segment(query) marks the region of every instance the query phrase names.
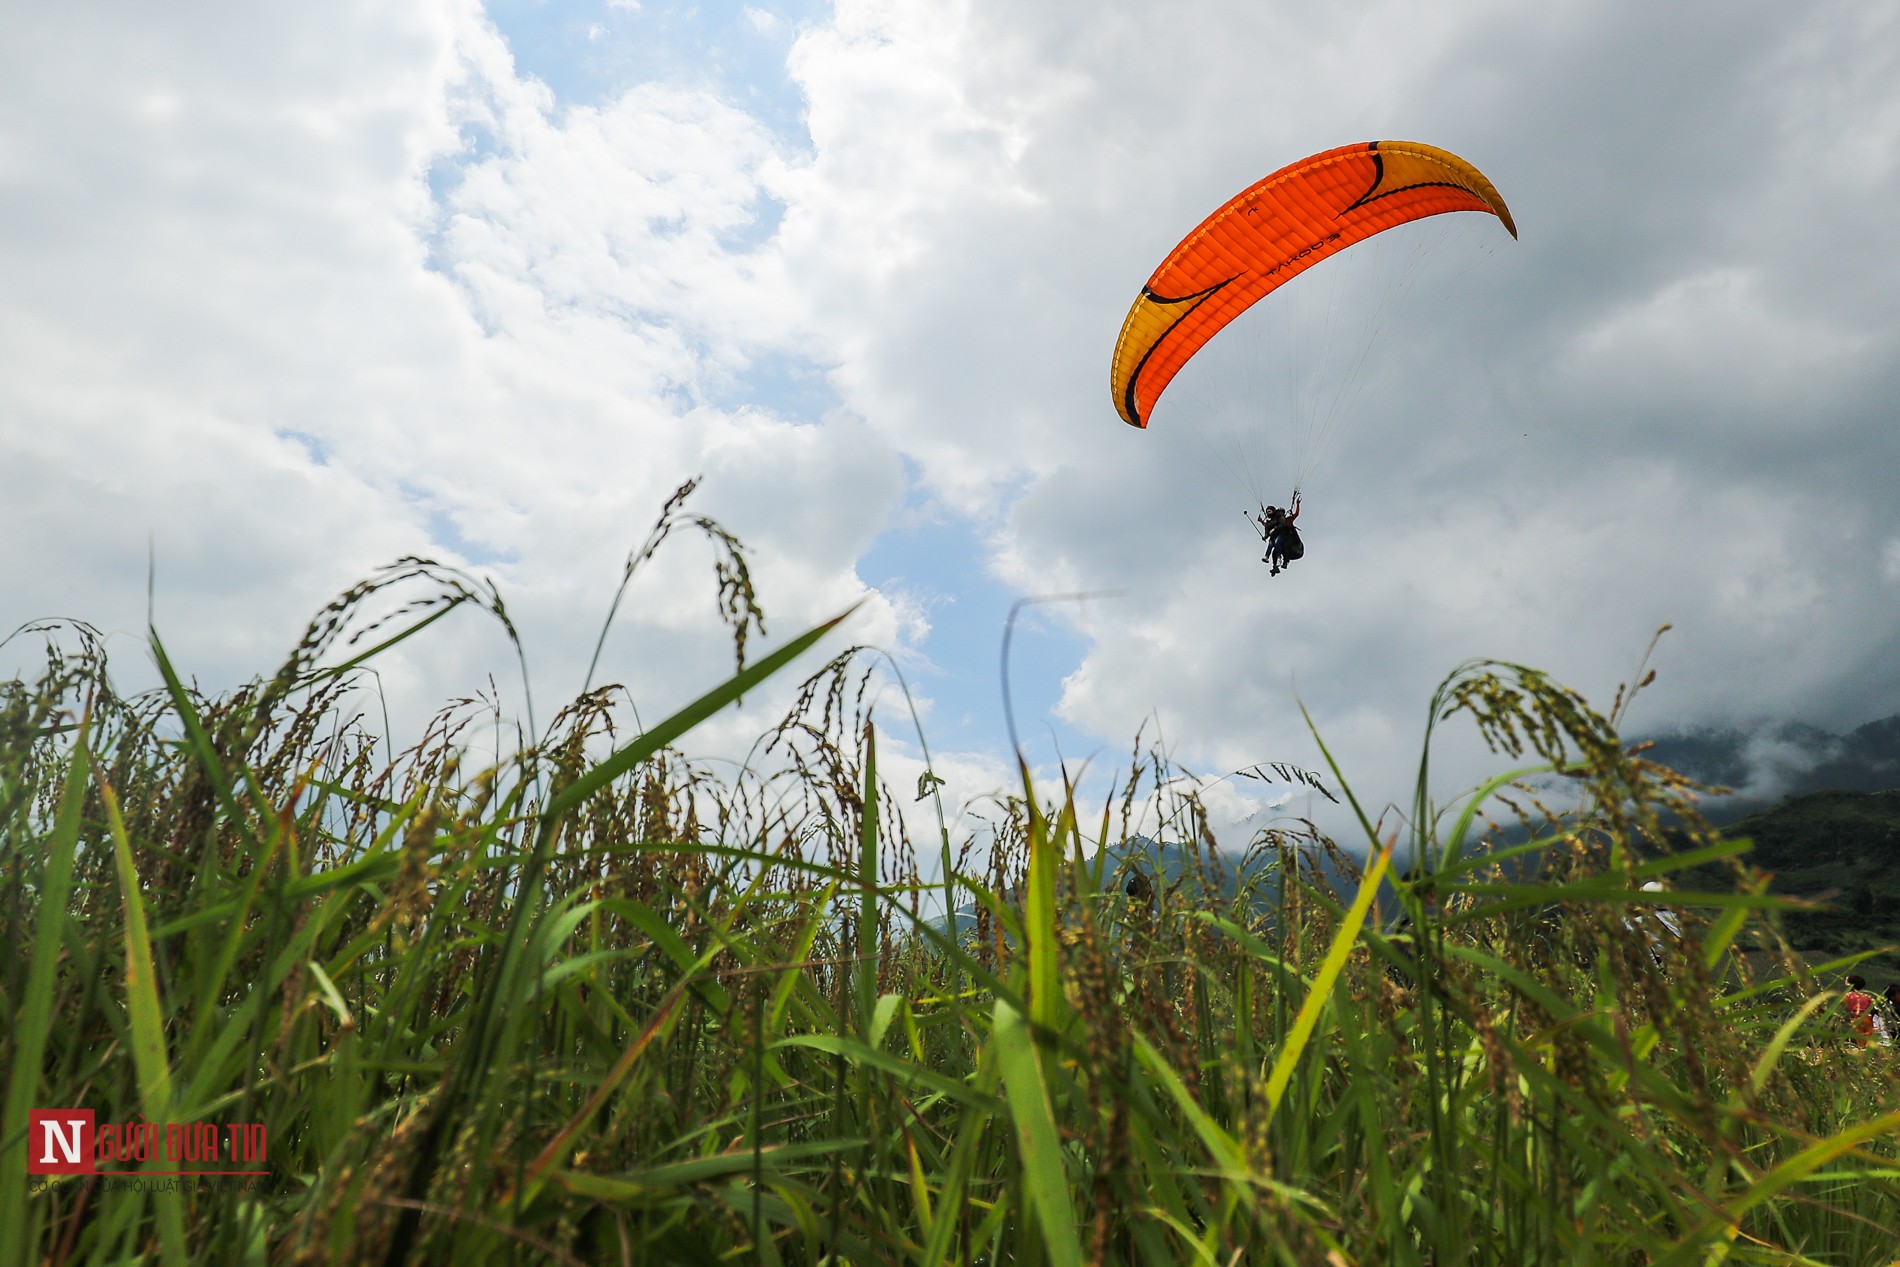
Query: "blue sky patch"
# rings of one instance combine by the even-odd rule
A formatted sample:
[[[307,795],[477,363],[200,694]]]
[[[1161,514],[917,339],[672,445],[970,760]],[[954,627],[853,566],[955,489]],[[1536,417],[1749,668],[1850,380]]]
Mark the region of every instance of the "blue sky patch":
[[[920,649],[929,667],[905,669],[915,691],[935,700],[935,714],[925,722],[925,735],[934,751],[973,750],[1008,754],[1001,688],[1000,655],[1005,623],[1018,596],[986,570],[987,549],[968,522],[914,501],[876,541],[858,564],[859,575],[870,585],[906,596],[926,609],[931,631]],[[1062,681],[1079,663],[1088,645],[1050,607],[1026,607],[1017,619],[1011,645],[1010,682],[1018,734],[1031,761],[1040,764],[1056,757],[1057,746],[1072,763],[1097,751],[1094,741],[1056,716]]]
[[[815,0],[756,3],[693,3],[686,0],[646,0],[586,5],[551,5],[542,0],[490,0],[485,10],[514,53],[518,73],[543,81],[562,105],[597,105],[639,83],[658,82],[703,85],[753,116],[788,143],[805,146],[804,99],[786,72],[786,57],[800,30],[827,12],[828,6]]]

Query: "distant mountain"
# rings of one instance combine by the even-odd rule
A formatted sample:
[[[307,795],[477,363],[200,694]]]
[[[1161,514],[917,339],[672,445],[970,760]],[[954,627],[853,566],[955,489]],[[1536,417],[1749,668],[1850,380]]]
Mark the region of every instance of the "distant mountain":
[[[1194,852],[1179,843],[1157,841],[1139,834],[1118,845],[1109,846],[1103,884],[1112,886],[1118,873],[1126,885],[1137,873],[1146,880],[1146,892],[1157,895],[1167,892],[1197,894],[1203,890],[1203,875],[1218,900],[1232,900],[1245,884],[1253,887],[1256,910],[1276,899],[1270,874],[1278,855],[1259,852],[1244,860],[1227,851],[1203,851],[1198,864]],[[1322,853],[1311,854],[1335,891],[1350,892],[1353,883]],[[960,936],[976,926],[977,909],[974,903],[958,907],[955,928]],[[1007,901],[1019,901],[1019,893],[1004,894]]]
[[[1725,828],[1727,836],[1749,836],[1755,841],[1754,864],[1790,877],[1814,872],[1847,889],[1862,879],[1883,888],[1888,880],[1900,893],[1900,788],[1873,792],[1833,789],[1792,796],[1774,807],[1748,815]]]
[[[1749,863],[1773,874],[1772,892],[1821,899],[1829,904],[1827,911],[1787,914],[1782,926],[1791,946],[1813,962],[1883,946],[1900,946],[1900,788],[1874,792],[1835,789],[1802,793],[1731,822],[1721,830],[1726,837],[1752,839]],[[1879,985],[1900,977],[1900,954],[1887,954],[1874,961],[1863,971]],[[1711,868],[1707,881],[1718,888],[1727,885],[1726,873]]]

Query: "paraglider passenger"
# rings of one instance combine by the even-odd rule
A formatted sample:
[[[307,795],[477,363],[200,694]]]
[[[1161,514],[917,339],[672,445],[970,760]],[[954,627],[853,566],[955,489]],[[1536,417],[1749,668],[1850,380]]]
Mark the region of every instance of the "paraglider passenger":
[[[1290,512],[1273,506],[1263,506],[1254,520],[1268,548],[1261,561],[1272,564],[1270,575],[1276,575],[1293,561],[1303,557],[1304,547],[1297,529],[1293,525],[1300,512],[1300,499],[1296,492],[1291,503]]]
[[[1283,518],[1282,513],[1278,507],[1263,507],[1253,519],[1263,540],[1270,542]],[[1262,561],[1267,561],[1264,555]]]

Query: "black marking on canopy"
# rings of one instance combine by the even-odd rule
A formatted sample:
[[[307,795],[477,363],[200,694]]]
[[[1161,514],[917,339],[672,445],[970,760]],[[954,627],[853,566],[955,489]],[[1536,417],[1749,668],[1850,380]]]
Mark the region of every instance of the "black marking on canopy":
[[[1478,197],[1476,193],[1464,184],[1454,181],[1418,181],[1397,188],[1376,193],[1370,190],[1339,214],[1343,215],[1381,199],[1417,189],[1436,187],[1442,187],[1457,190]]]
[[[1147,362],[1168,339],[1172,333],[1201,303],[1233,281],[1233,276],[1200,291],[1177,297],[1166,297],[1158,294],[1144,284],[1141,295],[1159,305],[1189,305],[1161,333],[1151,344],[1131,372],[1124,394],[1124,417],[1131,425],[1145,429],[1146,421],[1139,408],[1136,395],[1137,386]]]
[[[1464,184],[1457,181],[1418,181],[1390,190],[1381,191],[1379,187],[1384,175],[1382,155],[1378,151],[1379,141],[1367,143],[1367,152],[1374,161],[1374,175],[1365,192],[1337,214],[1341,217],[1381,199],[1411,190],[1432,187],[1442,187],[1460,191],[1483,200],[1477,193]]]
[[[1344,216],[1373,199],[1383,178],[1383,156],[1378,152],[1379,142],[1367,142],[1366,151],[1372,158],[1374,165],[1373,177],[1366,191],[1357,199],[1337,214]]]

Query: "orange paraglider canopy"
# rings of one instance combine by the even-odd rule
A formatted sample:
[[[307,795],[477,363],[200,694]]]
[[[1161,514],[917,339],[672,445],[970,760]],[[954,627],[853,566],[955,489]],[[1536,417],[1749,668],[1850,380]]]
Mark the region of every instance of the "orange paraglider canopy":
[[[1375,141],[1344,146],[1292,163],[1251,186],[1220,207],[1174,248],[1145,284],[1122,325],[1111,367],[1111,387],[1118,413],[1130,425],[1145,427],[1154,404],[1180,369],[1223,327],[1272,290],[1324,259],[1391,227],[1454,210],[1495,213],[1515,239],[1516,230],[1507,206],[1489,180],[1473,166],[1450,152],[1413,142]]]

